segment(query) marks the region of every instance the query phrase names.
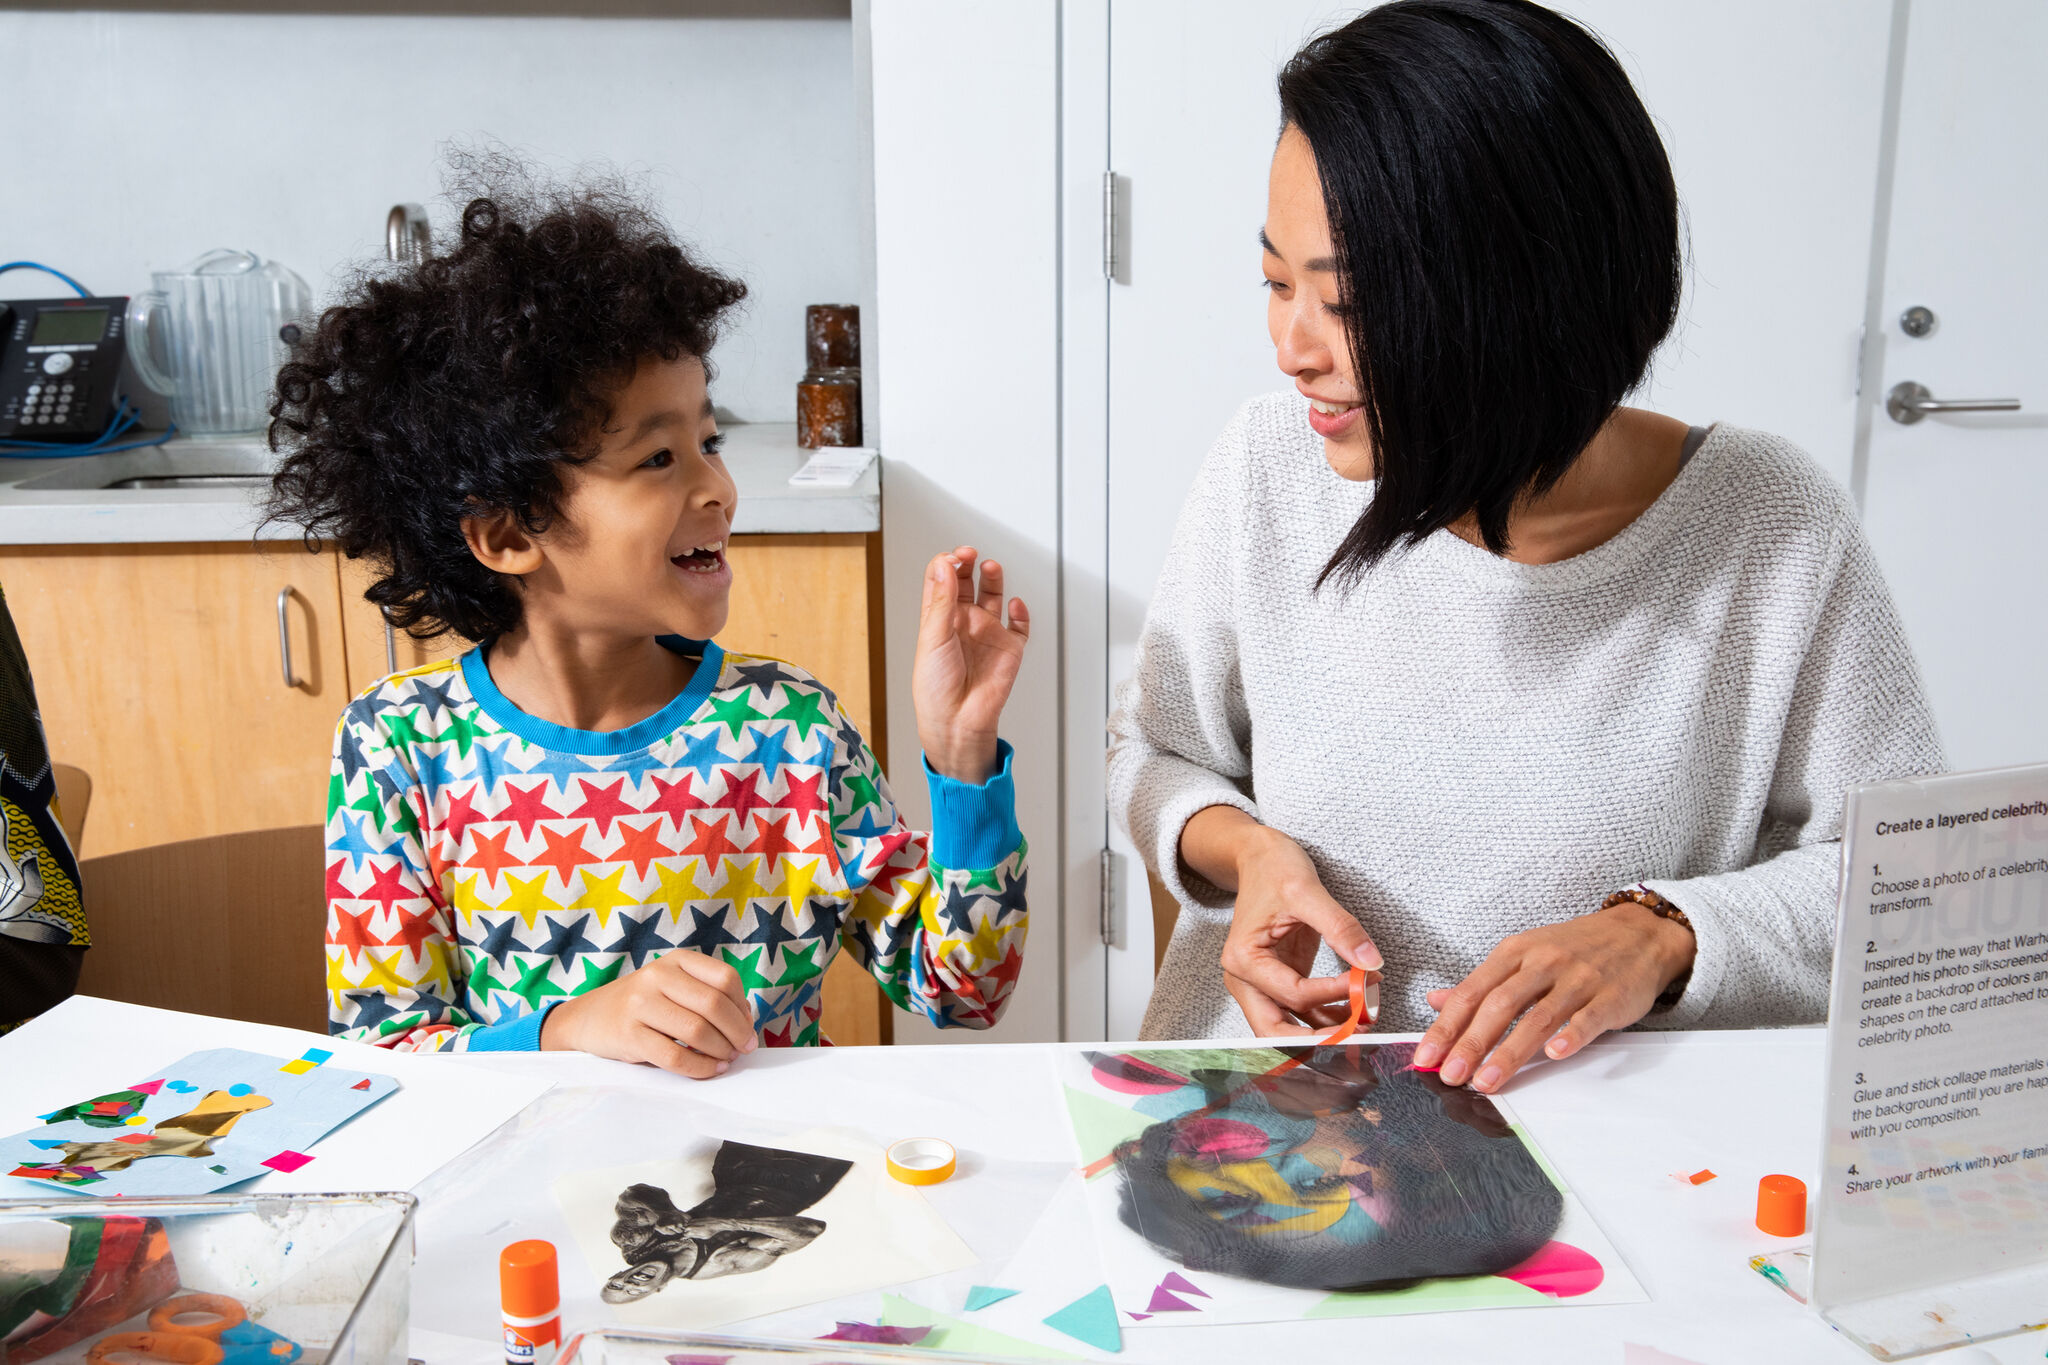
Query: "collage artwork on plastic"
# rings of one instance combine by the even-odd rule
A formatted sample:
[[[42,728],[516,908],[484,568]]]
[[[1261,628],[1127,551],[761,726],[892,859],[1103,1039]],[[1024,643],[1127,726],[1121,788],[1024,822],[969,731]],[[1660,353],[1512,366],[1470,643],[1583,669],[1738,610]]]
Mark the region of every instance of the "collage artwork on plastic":
[[[325,1065],[333,1053],[312,1047],[295,1060],[230,1049],[196,1052],[147,1077],[82,1099],[40,1116],[40,1126],[0,1140],[0,1172],[54,1191],[91,1196],[186,1196],[213,1192],[274,1171],[295,1171],[316,1159],[306,1151],[328,1133],[396,1091],[399,1083],[387,1076],[342,1070]],[[13,1196],[28,1197],[31,1191],[17,1183]]]
[[[1498,1101],[1412,1067],[1413,1043],[1359,1043],[1341,1046],[1145,1048],[1124,1052],[1065,1051],[1055,1062],[1087,1180],[1088,1204],[1112,1297],[1125,1327],[1242,1323],[1505,1307],[1637,1302],[1647,1298],[1611,1244]]]

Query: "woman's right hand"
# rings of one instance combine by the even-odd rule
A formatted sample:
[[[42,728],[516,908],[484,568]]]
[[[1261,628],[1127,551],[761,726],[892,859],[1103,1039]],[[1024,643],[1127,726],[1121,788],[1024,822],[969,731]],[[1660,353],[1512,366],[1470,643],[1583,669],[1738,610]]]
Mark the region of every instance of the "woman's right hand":
[[[1326,893],[1310,858],[1293,839],[1231,807],[1218,806],[1199,811],[1182,831],[1182,861],[1224,890],[1237,892],[1232,922],[1221,960],[1226,985],[1258,1037],[1314,1033],[1342,1023],[1349,1016],[1347,976],[1309,977],[1319,946],[1326,941],[1341,960],[1368,971],[1369,1002],[1375,1001],[1381,954],[1354,917]]]
[[[618,1060],[651,1064],[679,1075],[705,1080],[728,1070],[732,1058],[757,1046],[749,1002],[737,973],[727,963],[691,950],[681,949],[668,952],[616,981],[553,1006],[542,1026],[541,1050],[573,1050]]]

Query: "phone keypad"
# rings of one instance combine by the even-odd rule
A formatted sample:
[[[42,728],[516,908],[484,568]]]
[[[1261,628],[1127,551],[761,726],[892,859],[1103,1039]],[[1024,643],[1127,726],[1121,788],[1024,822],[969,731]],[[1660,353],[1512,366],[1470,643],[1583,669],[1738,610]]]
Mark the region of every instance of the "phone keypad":
[[[17,428],[44,427],[70,427],[83,418],[85,401],[74,378],[67,376],[62,378],[43,377],[33,381],[25,387],[21,410],[16,418]]]

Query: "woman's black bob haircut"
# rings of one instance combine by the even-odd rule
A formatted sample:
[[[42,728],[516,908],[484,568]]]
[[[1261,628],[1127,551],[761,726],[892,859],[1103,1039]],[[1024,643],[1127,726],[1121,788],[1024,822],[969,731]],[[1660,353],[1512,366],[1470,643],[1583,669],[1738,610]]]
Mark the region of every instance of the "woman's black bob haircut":
[[[471,555],[460,525],[465,517],[505,512],[536,532],[558,515],[562,467],[594,455],[612,396],[642,360],[708,356],[724,313],[745,296],[745,286],[693,260],[639,195],[613,180],[549,186],[509,155],[455,153],[451,201],[464,205],[455,239],[414,267],[365,267],[296,344],[277,376],[268,441],[286,454],[273,480],[268,515],[375,567],[366,595],[394,625],[422,639],[451,631],[469,640],[488,641],[514,628],[522,618],[518,590]]]
[[[1613,53],[1578,23],[1525,0],[1395,0],[1310,41],[1286,65],[1277,81],[1283,124],[1300,130],[1313,152],[1334,239],[1348,334],[1378,481],[1370,505],[1336,550],[1317,581],[1353,582],[1388,552],[1474,514],[1487,547],[1506,552],[1508,516],[1518,497],[1552,487],[1643,374],[1677,316],[1682,280],[1679,210],[1670,164],[1652,121]]]

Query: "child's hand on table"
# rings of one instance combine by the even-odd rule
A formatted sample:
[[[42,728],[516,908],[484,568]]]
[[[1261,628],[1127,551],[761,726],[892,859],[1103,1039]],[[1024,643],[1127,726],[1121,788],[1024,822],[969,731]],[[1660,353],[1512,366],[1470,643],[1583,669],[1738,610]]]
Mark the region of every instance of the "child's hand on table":
[[[975,577],[977,550],[964,545],[934,558],[926,572],[912,688],[921,746],[934,771],[969,785],[983,784],[997,769],[997,723],[1017,677],[1030,627],[1029,613],[1021,599],[1010,598],[1008,624],[1003,615],[1003,569],[994,560],[982,564],[978,592]]]
[[[545,1019],[540,1042],[541,1050],[572,1050],[623,1061],[648,1063],[679,1075],[703,1080],[727,1071],[732,1058],[757,1046],[750,1007],[737,973],[725,963],[695,951],[680,949],[667,952],[643,968],[600,988],[557,1004]]]

